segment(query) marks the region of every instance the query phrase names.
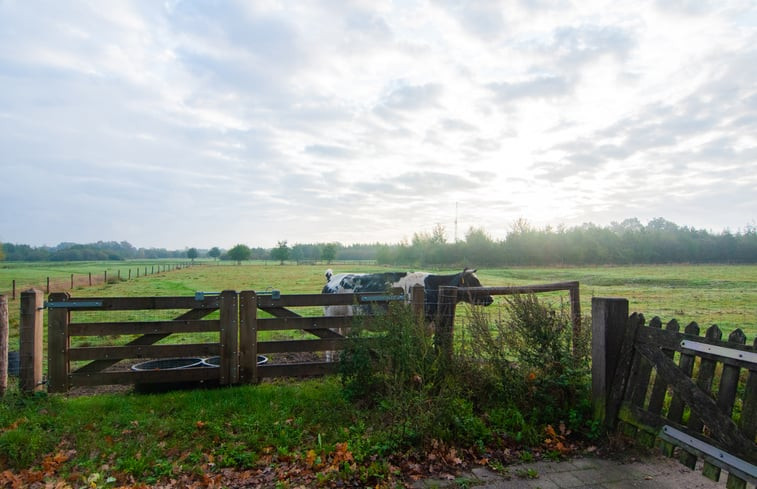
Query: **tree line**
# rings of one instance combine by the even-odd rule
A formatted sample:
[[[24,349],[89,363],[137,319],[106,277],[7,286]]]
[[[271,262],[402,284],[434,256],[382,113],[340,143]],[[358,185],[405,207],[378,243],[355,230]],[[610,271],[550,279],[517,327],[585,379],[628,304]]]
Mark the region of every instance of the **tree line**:
[[[570,228],[558,227],[537,228],[522,219],[515,222],[504,240],[494,240],[481,228],[470,228],[462,241],[450,243],[446,240],[444,228],[438,225],[429,233],[416,233],[411,241],[392,246],[381,246],[377,253],[377,262],[384,264],[409,265],[460,264],[483,266],[604,265],[688,263],[757,263],[757,228],[750,226],[744,231],[715,233],[678,225],[662,218],[653,219],[644,226],[636,217],[602,227],[590,223]]]
[[[757,263],[757,228],[749,225],[744,231],[715,233],[679,225],[661,218],[652,219],[645,226],[636,217],[604,226],[589,224],[568,228],[563,226],[538,228],[521,219],[514,223],[504,239],[494,239],[482,228],[470,228],[461,241],[449,242],[443,226],[437,225],[429,232],[415,233],[410,241],[406,240],[396,244],[379,243],[344,245],[339,243],[289,244],[285,239],[270,249],[239,244],[227,250],[216,247],[206,250],[195,249],[175,250],[136,248],[127,242],[100,242],[89,244],[62,243],[55,247],[35,247],[6,243],[0,245],[0,257],[10,261],[53,261],[110,260],[206,257],[239,262],[250,260],[293,261],[298,263],[344,261],[374,261],[379,264],[414,267],[419,266],[520,266],[691,263]]]

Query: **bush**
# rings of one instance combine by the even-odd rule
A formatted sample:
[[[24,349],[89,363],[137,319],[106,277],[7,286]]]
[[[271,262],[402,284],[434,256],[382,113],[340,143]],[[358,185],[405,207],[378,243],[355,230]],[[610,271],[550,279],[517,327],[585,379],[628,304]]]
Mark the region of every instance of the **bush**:
[[[567,422],[573,430],[594,431],[590,421],[590,371],[589,364],[590,340],[586,332],[574,339],[571,317],[568,310],[562,305],[557,309],[539,301],[534,294],[510,296],[506,301],[503,314],[493,319],[479,308],[473,311],[466,329],[459,369],[463,378],[476,379],[480,384],[478,401],[482,409],[492,409],[504,405],[518,410],[532,426]]]
[[[383,316],[357,318],[351,336],[354,340],[341,356],[341,371],[343,390],[350,400],[367,407],[378,407],[391,440],[387,445],[396,448],[428,445],[436,440],[472,446],[488,443],[496,433],[525,444],[540,444],[545,425],[562,423],[575,432],[594,433],[590,418],[589,391],[588,337],[572,338],[572,325],[569,313],[563,308],[555,309],[538,301],[533,294],[510,297],[494,318],[480,307],[473,307],[464,325],[458,319],[457,348],[451,360],[439,354],[434,347],[433,336],[423,321],[418,321],[408,306],[393,304]]]

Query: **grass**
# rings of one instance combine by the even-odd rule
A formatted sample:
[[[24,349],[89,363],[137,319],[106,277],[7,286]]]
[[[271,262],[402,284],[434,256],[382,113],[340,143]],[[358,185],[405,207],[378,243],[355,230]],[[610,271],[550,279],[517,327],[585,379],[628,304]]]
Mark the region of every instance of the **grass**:
[[[337,443],[348,441],[360,458],[373,448],[365,444],[359,416],[339,394],[340,386],[336,377],[295,383],[273,383],[228,389],[180,391],[156,395],[120,395],[112,394],[75,398],[44,396],[33,398],[13,397],[0,403],[0,464],[9,467],[33,467],[39,463],[38,454],[67,453],[71,461],[61,475],[82,481],[96,473],[105,478],[118,474],[130,474],[138,480],[149,483],[177,472],[189,472],[200,469],[231,467],[244,469],[252,467],[261,455],[267,453],[279,456],[301,456],[303,451],[314,447],[326,451],[333,450]]]
[[[576,280],[580,282],[581,308],[584,315],[590,315],[592,297],[623,297],[629,299],[631,311],[642,312],[648,319],[658,315],[665,323],[675,317],[683,326],[695,320],[703,329],[717,323],[726,334],[736,328],[741,328],[747,336],[747,344],[751,343],[757,335],[757,265],[664,265],[657,266],[480,269],[478,275],[484,285],[522,285]],[[237,265],[227,262],[199,262],[196,266],[153,275],[135,277],[131,280],[73,289],[73,297],[114,296],[153,296],[192,295],[197,291],[217,292],[224,290],[265,290],[278,289],[285,293],[318,293],[323,286],[325,265],[279,265],[272,262]],[[8,282],[14,277],[27,277],[43,288],[46,274],[55,270],[67,277],[72,273],[101,272],[113,262],[23,264],[3,262],[0,271],[0,284]],[[18,333],[18,301],[8,299],[12,345]],[[118,262],[124,277],[128,268],[158,266],[166,261]],[[368,272],[386,269],[376,266],[361,265],[357,266],[339,265],[334,271],[348,271]],[[554,293],[552,297],[567,297],[567,293]]]

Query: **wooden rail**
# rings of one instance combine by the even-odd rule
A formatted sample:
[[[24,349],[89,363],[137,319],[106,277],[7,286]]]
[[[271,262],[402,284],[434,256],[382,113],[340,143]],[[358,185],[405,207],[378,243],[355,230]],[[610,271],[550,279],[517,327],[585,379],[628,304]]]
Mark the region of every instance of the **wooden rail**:
[[[570,304],[573,338],[578,338],[581,333],[581,317],[579,285],[578,281],[516,286],[484,287],[440,287],[439,300],[439,320],[437,326],[437,333],[441,331],[441,346],[451,353],[455,312],[456,304],[467,294],[478,297],[482,294],[497,295],[533,294],[538,293],[562,291],[568,291]],[[573,354],[577,358],[579,353],[576,349],[579,342],[573,341]]]

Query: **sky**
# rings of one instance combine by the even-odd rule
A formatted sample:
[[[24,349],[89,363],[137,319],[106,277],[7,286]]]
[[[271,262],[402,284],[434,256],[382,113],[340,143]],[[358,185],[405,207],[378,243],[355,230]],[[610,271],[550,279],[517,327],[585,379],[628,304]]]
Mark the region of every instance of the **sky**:
[[[602,227],[634,216],[644,223],[658,217],[699,229],[736,232],[757,225],[757,2],[740,0],[528,1],[422,0],[86,1],[0,0],[0,242],[51,246],[63,242],[127,241],[136,247],[178,249],[308,243],[398,243],[442,225],[448,240],[463,239],[469,229],[484,229],[493,239],[503,239],[519,218],[538,228],[593,223]]]

